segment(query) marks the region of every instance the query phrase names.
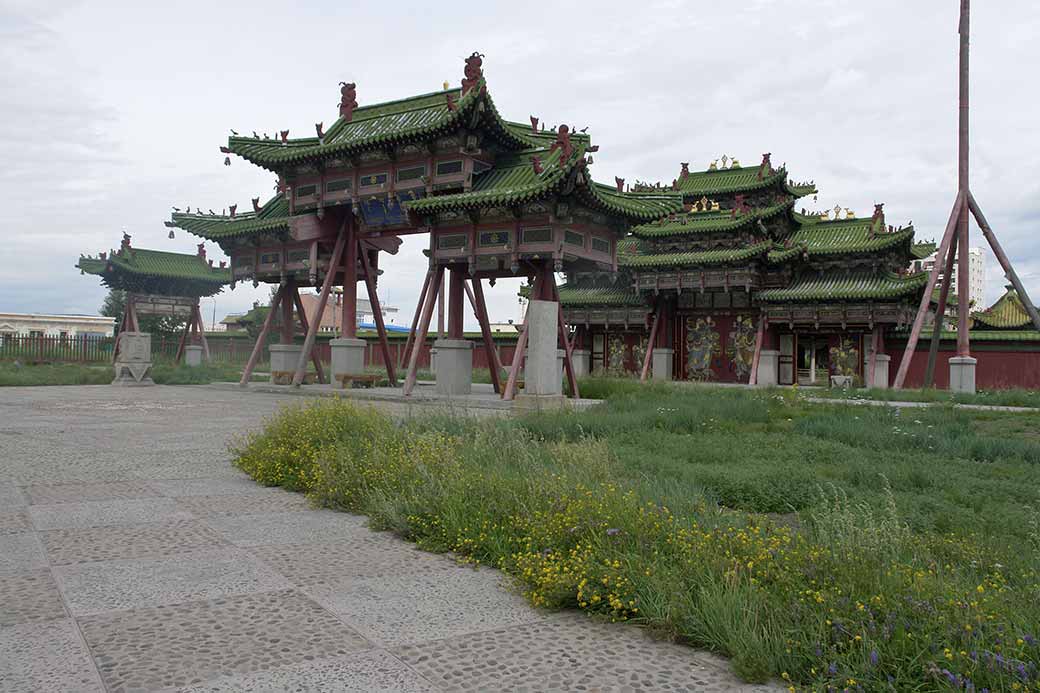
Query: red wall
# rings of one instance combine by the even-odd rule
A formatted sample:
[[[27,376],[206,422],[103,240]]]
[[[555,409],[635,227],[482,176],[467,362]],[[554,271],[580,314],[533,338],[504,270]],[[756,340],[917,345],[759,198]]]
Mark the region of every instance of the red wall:
[[[1008,389],[1014,388],[1040,389],[1040,342],[980,342],[972,344],[972,356],[977,359],[976,372],[976,388],[983,390]],[[914,353],[904,386],[908,388],[919,388],[923,385],[928,356],[928,344],[924,341]],[[935,386],[941,390],[949,386],[949,358],[956,356],[956,349],[950,344],[941,346],[937,356],[935,372]],[[891,356],[889,375],[891,385],[895,378],[905,343],[890,343],[886,350]]]

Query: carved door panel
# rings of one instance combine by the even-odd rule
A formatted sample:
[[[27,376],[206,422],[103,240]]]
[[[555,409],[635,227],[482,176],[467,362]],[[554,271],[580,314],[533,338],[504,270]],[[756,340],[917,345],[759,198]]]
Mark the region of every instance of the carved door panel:
[[[795,369],[794,359],[795,349],[795,336],[792,334],[784,334],[779,336],[779,344],[780,348],[778,380],[779,384],[784,385],[790,385],[794,383]]]

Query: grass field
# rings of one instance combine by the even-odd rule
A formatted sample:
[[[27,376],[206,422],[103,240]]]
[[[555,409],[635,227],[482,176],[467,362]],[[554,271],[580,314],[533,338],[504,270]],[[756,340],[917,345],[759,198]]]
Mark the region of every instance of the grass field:
[[[112,383],[114,370],[110,364],[58,364],[19,365],[0,361],[0,386],[92,385]],[[239,380],[242,370],[242,365],[217,363],[193,368],[160,362],[152,367],[152,378],[158,384],[184,385]],[[267,379],[254,376],[254,380]]]
[[[439,417],[396,421],[346,402],[324,401],[287,410],[236,448],[237,464],[261,482],[309,493],[319,504],[369,515],[375,527],[390,529],[432,551],[453,551],[471,562],[497,566],[516,578],[532,603],[552,608],[576,608],[643,625],[668,637],[730,655],[737,672],[749,680],[781,679],[798,690],[965,690],[1038,690],[1040,648],[1040,415],[972,412],[946,407],[906,410],[809,404],[792,392],[648,386],[617,380],[588,380],[583,389],[608,400],[587,412],[537,414],[505,421]]]
[[[973,404],[984,405],[1030,407],[1040,408],[1040,391],[1019,389],[979,391],[974,394],[952,393],[946,390],[919,390],[865,389],[847,391],[839,389],[826,389],[822,388],[806,391],[809,396],[837,399],[898,401]]]

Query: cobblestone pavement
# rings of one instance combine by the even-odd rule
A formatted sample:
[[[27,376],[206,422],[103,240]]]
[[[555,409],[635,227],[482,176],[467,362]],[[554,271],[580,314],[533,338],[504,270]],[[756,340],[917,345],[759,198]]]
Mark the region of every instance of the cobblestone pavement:
[[[722,658],[651,639],[635,627],[602,623],[576,613],[555,614],[531,609],[495,570],[466,568],[365,527],[364,518],[310,508],[300,495],[258,486],[231,466],[225,445],[234,434],[253,428],[282,404],[300,398],[199,387],[114,388],[107,386],[0,388],[0,690],[5,691],[672,691],[773,690],[739,683]]]

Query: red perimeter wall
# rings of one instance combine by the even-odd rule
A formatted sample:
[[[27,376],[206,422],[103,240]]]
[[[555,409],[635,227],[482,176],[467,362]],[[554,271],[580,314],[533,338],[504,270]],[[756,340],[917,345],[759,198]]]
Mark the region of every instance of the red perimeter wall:
[[[979,342],[971,343],[973,357],[977,359],[976,374],[976,388],[982,390],[1010,389],[1015,388],[1040,389],[1040,342]],[[908,388],[919,388],[923,385],[928,356],[928,343],[923,339],[913,356],[904,386]],[[940,347],[937,357],[935,373],[935,386],[940,389],[949,388],[949,358],[957,355],[954,343],[944,343]],[[891,357],[889,373],[891,385],[895,378],[906,343],[891,342],[886,345],[886,351]]]

